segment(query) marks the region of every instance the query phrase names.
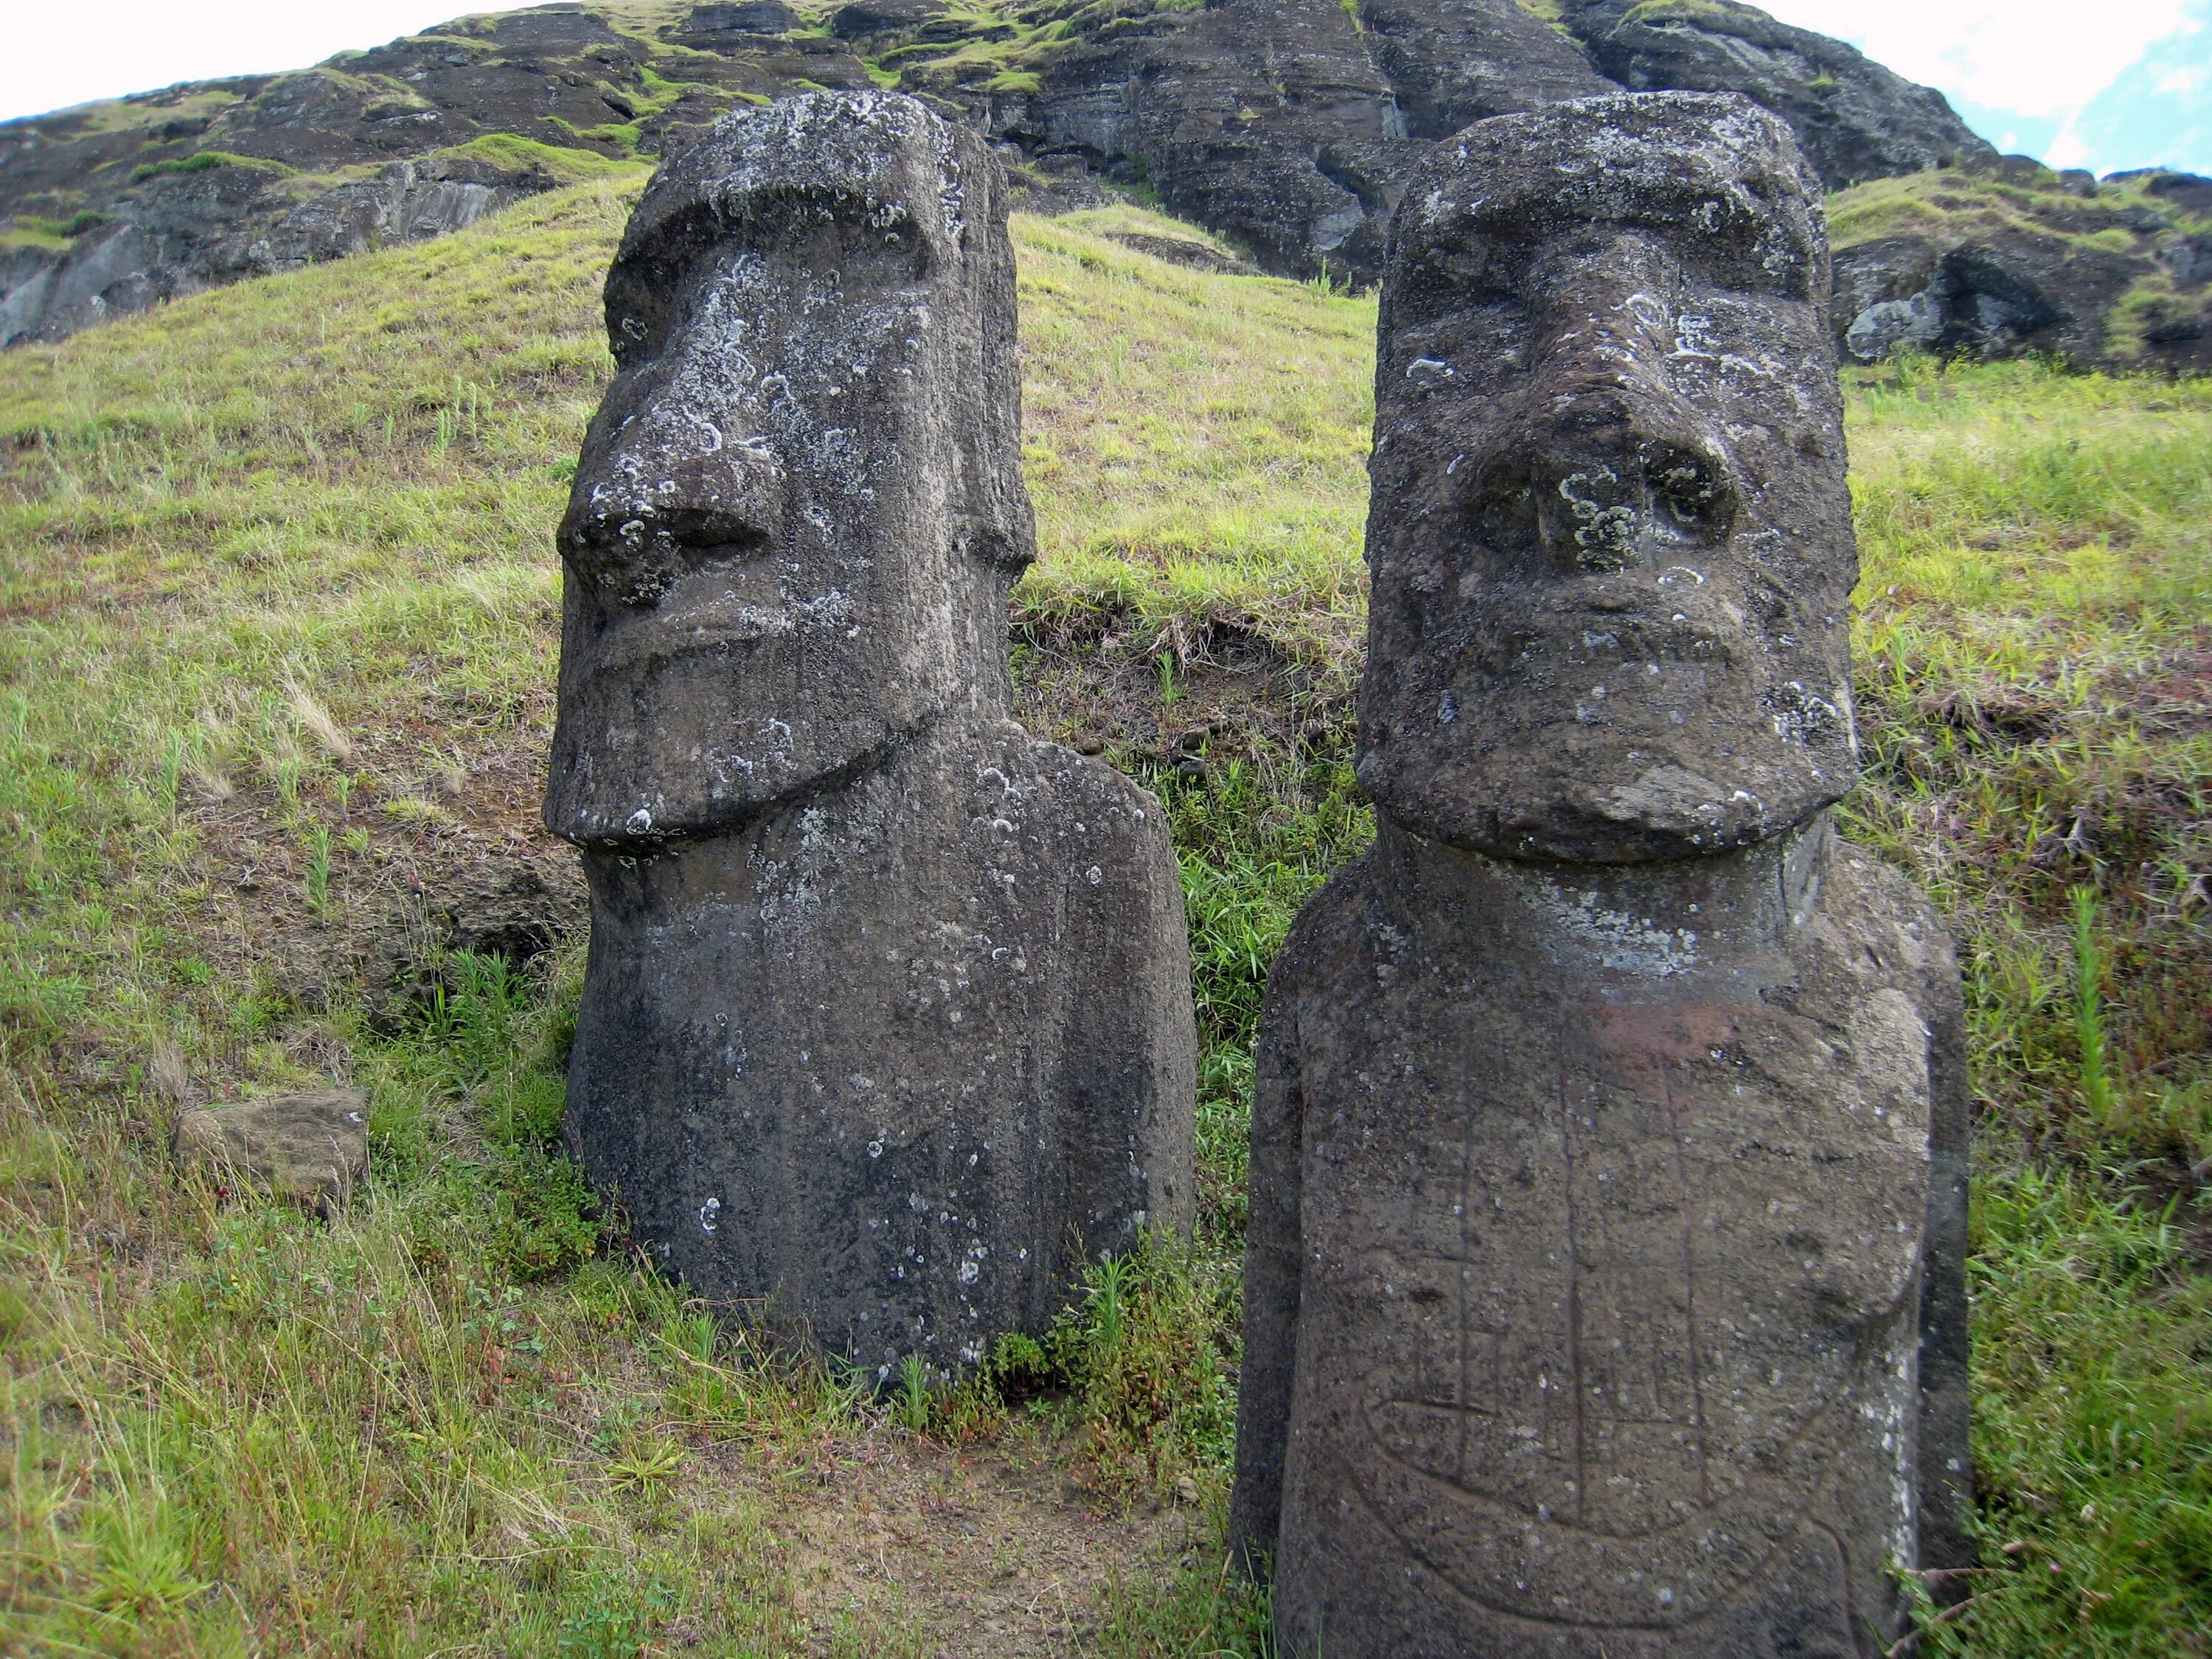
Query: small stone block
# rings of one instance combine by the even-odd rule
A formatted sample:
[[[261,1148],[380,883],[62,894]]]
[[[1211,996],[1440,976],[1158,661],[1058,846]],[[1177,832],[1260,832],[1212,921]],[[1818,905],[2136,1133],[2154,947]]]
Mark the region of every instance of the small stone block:
[[[283,1196],[325,1208],[338,1206],[366,1173],[368,1157],[368,1098],[364,1090],[339,1088],[281,1094],[218,1108],[187,1109],[178,1117],[173,1142],[174,1152],[184,1167],[240,1174]]]

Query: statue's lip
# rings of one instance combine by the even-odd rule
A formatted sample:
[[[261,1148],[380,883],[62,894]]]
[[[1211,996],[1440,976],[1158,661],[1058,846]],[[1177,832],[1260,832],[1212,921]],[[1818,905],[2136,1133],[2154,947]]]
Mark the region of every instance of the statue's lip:
[[[854,604],[842,590],[833,587],[809,599],[764,605],[729,588],[719,594],[673,605],[613,609],[603,630],[581,651],[582,665],[587,673],[635,672],[653,662],[749,647],[805,632],[856,631]]]

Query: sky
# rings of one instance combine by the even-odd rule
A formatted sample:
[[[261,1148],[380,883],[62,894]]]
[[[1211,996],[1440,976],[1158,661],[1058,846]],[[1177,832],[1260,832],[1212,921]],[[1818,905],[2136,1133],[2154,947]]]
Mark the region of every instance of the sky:
[[[2161,165],[2212,175],[2212,0],[1760,0],[1781,21],[1844,39],[1906,78],[1939,88],[1972,127],[2004,152],[2033,155],[2053,166],[2106,172]]]
[[[2212,174],[2212,0],[1764,0],[1780,20],[1845,39],[1906,77],[1940,88],[1973,128],[2002,149],[2100,172],[2162,165]],[[344,49],[372,46],[469,11],[466,0],[0,0],[0,120],[186,80],[303,67]]]

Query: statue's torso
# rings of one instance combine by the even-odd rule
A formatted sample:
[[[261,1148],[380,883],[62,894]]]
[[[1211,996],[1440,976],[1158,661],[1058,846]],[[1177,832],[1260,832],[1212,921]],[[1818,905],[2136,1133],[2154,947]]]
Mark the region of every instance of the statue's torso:
[[[619,1186],[640,1239],[701,1292],[720,1300],[764,1298],[775,1319],[805,1322],[817,1342],[873,1371],[915,1352],[945,1370],[975,1362],[999,1330],[1036,1328],[1080,1252],[1127,1248],[1142,1224],[1187,1218],[1188,1146],[1170,1146],[1176,1068],[1188,1069],[1188,1010],[1125,1008],[1117,1051],[1099,1054],[1097,1012],[1158,978],[1181,929],[1164,827],[1144,794],[1104,768],[995,721],[944,736],[738,836],[672,847],[651,860],[591,859],[595,936],[571,1072],[569,1132],[594,1174]]]
[[[1853,1621],[1891,1622],[1878,1561],[1844,1561],[1826,1538],[1884,1536],[1899,1559],[1912,1559],[1915,1317],[1929,1187],[1927,1030],[1900,975],[1850,943],[1870,898],[1840,871],[1786,947],[1722,955],[1583,911],[1573,927],[1534,910],[1474,929],[1371,866],[1350,872],[1310,914],[1286,981],[1300,1121],[1302,1275],[1278,1584],[1402,1583],[1408,1571],[1442,1581],[1450,1596],[1405,1597],[1404,1652],[1453,1650],[1419,1620],[1458,1608],[1449,1631],[1491,1632],[1498,1653],[1757,1652],[1686,1638],[1741,1622],[1732,1610],[1776,1575],[1834,1581],[1791,1591],[1817,1652],[1855,1653]],[[1330,1654],[1382,1652],[1340,1625]]]

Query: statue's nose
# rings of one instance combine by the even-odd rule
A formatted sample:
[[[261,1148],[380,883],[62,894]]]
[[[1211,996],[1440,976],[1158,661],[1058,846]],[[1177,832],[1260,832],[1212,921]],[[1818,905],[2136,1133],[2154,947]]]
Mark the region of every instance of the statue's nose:
[[[616,603],[641,604],[656,599],[684,569],[714,560],[744,556],[779,542],[786,513],[787,483],[784,467],[766,440],[728,417],[647,405],[623,425],[597,453],[586,453],[561,533],[561,551],[574,569]]]
[[[1654,566],[1682,550],[1724,542],[1735,518],[1737,495],[1718,446],[1707,442],[1663,400],[1613,385],[1545,402],[1496,451],[1496,459],[1476,480],[1471,514],[1475,538],[1496,561],[1521,568],[1531,560],[1556,572],[1594,574]]]

